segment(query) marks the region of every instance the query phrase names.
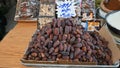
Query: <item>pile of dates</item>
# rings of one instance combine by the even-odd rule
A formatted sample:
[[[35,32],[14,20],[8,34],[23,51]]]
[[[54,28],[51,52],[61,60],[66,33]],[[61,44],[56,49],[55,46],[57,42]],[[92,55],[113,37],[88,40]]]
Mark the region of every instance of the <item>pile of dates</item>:
[[[53,19],[53,21],[47,24],[37,31],[36,32],[33,36],[28,48],[23,58],[23,59],[28,60],[45,61],[60,61],[64,60],[65,61],[82,62],[95,62],[100,65],[109,65],[113,64],[112,59],[112,55],[111,51],[108,47],[108,43],[104,38],[100,36],[98,32],[92,32],[84,31],[84,29],[81,25],[76,23],[77,22],[72,19],[71,18],[69,19]]]

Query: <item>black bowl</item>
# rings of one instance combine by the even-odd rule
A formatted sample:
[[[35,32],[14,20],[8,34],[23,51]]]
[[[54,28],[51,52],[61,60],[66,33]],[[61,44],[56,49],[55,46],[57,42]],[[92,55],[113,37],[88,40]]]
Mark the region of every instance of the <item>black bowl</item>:
[[[105,18],[105,19],[107,23],[107,25],[110,30],[111,31],[118,35],[120,35],[120,30],[113,26],[109,24],[108,20],[107,22],[107,17],[111,14],[113,14],[119,11],[113,11],[109,13],[108,13]],[[114,23],[114,22],[113,21],[113,23]]]

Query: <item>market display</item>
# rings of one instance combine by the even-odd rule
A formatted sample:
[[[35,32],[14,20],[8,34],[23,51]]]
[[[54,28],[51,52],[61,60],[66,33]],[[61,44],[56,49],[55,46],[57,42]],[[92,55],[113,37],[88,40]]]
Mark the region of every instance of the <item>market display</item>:
[[[38,4],[39,6],[38,0],[19,0],[17,6],[16,11],[17,9],[16,13],[15,18],[16,21],[25,20],[33,20],[31,19],[35,20],[37,20],[33,18],[37,17],[38,11],[39,11]]]
[[[37,22],[37,29],[30,42],[24,55],[21,60],[23,64],[23,65],[34,66],[53,66],[66,66],[64,67],[71,66],[76,66],[81,67],[83,64],[83,68],[84,66],[99,67],[112,67],[117,66],[119,62],[117,62],[119,55],[117,58],[114,50],[118,48],[114,48],[114,43],[109,32],[106,31],[106,28],[102,28],[105,23],[102,19],[98,19],[96,15],[98,14],[100,16],[104,18],[105,17],[107,13],[103,12],[102,9],[98,8],[96,12],[95,5],[95,0],[18,0],[18,1],[15,18],[16,22],[21,20],[26,21],[33,21],[33,20]],[[120,29],[118,26],[119,17],[113,17],[114,16],[119,16],[119,14],[117,15],[109,15],[110,17],[106,18],[107,22],[110,22],[109,24],[114,26],[115,28]],[[104,3],[106,7],[110,7],[107,5],[111,5],[112,0],[105,0]],[[118,6],[114,9],[119,9]],[[115,21],[115,24],[111,22]],[[110,9],[113,9],[112,6]],[[119,1],[118,3],[115,4],[119,4]]]
[[[104,38],[100,36],[98,32],[92,32],[84,31],[84,28],[73,19],[71,18],[69,19],[53,19],[53,21],[45,25],[34,34],[26,52],[23,58],[25,60],[35,60],[36,62],[39,61],[62,61],[75,62],[94,62],[99,65],[109,65],[113,64],[112,61],[112,53],[110,49],[108,48],[108,44],[109,44]]]

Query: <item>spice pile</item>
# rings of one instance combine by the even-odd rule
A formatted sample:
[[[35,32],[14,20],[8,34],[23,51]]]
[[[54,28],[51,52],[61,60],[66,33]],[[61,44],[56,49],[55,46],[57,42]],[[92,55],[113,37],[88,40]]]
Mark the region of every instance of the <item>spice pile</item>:
[[[84,31],[84,28],[80,25],[76,23],[77,22],[72,19],[53,19],[53,21],[45,25],[40,29],[36,32],[32,38],[32,41],[31,41],[27,50],[23,58],[23,59],[28,60],[45,61],[59,61],[63,60],[65,61],[88,62],[96,62],[97,64],[108,65],[112,64],[112,56],[111,51],[108,47],[108,42],[96,32],[92,32]]]
[[[107,8],[111,10],[120,10],[120,0],[108,0],[104,1],[104,3],[106,7]],[[106,3],[106,1],[107,1],[107,2]]]

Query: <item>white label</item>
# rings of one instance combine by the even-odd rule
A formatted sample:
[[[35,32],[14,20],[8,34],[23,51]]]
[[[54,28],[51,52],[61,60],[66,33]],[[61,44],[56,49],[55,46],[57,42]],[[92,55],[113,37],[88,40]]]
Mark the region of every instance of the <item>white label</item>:
[[[57,13],[57,17],[60,18],[69,18],[73,16],[76,16],[75,9],[75,5],[74,0],[67,0],[63,1],[56,1],[57,5],[57,10],[56,8]]]

